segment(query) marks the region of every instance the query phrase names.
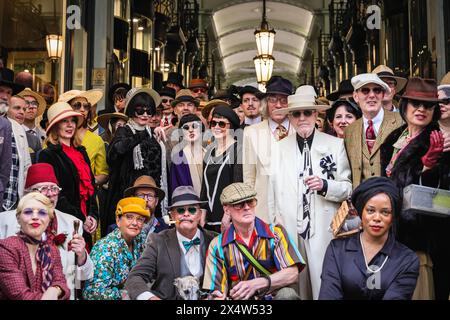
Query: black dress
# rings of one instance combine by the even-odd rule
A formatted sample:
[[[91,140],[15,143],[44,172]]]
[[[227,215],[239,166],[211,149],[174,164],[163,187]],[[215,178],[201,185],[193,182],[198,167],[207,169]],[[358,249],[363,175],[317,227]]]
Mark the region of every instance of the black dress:
[[[223,215],[223,208],[220,202],[220,196],[223,189],[232,183],[237,182],[243,182],[242,161],[242,146],[237,141],[223,153],[217,156],[215,155],[216,147],[215,142],[207,147],[204,159],[203,168],[204,168],[201,195],[201,201],[207,201],[206,208],[207,212],[205,228],[220,233],[220,225]]]
[[[106,211],[102,223],[102,237],[106,235],[106,231],[108,226],[115,223],[115,211],[118,201],[123,198],[124,190],[132,186],[135,180],[142,175],[147,175],[152,177],[159,188],[161,184],[161,172],[162,174],[161,161],[162,151],[160,145],[154,137],[149,135],[147,130],[133,132],[127,125],[117,130],[108,150],[107,159],[110,171],[109,189],[106,204]],[[133,157],[133,150],[138,145],[140,145],[143,162],[143,169],[135,169]]]

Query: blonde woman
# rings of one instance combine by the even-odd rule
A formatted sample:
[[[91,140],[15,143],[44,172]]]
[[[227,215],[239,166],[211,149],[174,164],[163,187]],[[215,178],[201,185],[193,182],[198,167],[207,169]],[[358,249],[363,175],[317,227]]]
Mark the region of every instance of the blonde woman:
[[[58,249],[51,242],[47,242],[43,236],[54,214],[51,202],[47,197],[37,192],[32,192],[23,197],[18,204],[16,216],[21,229],[17,235],[0,240],[0,299],[15,300],[67,300],[70,296],[70,291],[67,286],[62,267],[61,260]]]

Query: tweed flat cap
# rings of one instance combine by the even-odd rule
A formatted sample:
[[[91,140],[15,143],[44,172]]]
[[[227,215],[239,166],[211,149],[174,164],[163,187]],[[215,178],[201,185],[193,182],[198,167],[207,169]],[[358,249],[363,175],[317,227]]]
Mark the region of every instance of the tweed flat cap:
[[[220,197],[221,204],[223,205],[240,203],[254,198],[257,194],[256,190],[252,186],[248,184],[239,182],[240,183],[235,183],[231,184],[225,188],[224,188]]]

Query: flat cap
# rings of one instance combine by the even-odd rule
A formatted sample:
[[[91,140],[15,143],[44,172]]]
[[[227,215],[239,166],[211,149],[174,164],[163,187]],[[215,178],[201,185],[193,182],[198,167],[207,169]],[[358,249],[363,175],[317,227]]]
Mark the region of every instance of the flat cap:
[[[234,183],[230,185],[223,189],[220,199],[222,205],[233,204],[237,204],[254,198],[257,194],[256,190],[252,186],[248,184],[239,182],[240,183]]]

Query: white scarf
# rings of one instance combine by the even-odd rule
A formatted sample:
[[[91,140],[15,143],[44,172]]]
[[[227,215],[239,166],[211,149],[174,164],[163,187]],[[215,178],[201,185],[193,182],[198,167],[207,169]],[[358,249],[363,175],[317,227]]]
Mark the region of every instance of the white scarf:
[[[144,168],[142,154],[140,144],[138,144],[133,150],[133,155],[134,169],[136,170],[140,170]],[[141,131],[146,130],[149,134],[149,136],[153,136],[148,126],[141,126],[131,119],[130,119],[127,124],[127,125],[135,135],[136,131]]]

